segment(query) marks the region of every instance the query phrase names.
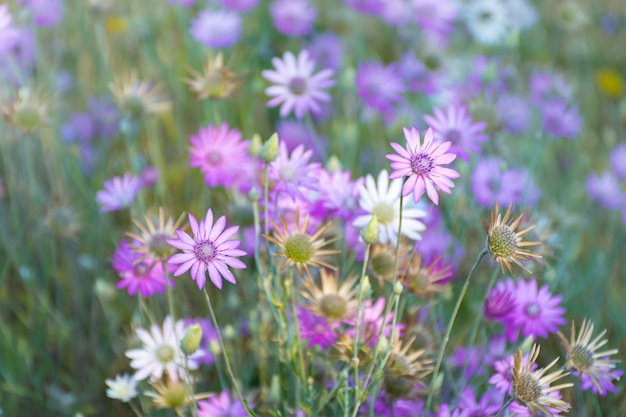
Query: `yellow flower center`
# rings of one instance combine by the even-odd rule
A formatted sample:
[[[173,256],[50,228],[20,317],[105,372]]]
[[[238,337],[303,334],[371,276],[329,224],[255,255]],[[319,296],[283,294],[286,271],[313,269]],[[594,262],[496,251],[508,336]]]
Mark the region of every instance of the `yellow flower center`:
[[[394,261],[393,257],[385,253],[381,253],[371,258],[371,266],[373,271],[378,275],[385,277],[390,277],[393,272],[394,266]]]
[[[24,106],[16,112],[15,117],[16,124],[22,128],[28,130],[37,128],[41,122],[41,117],[40,113],[38,109],[32,106]]]
[[[187,388],[182,384],[177,384],[166,387],[161,394],[162,404],[170,408],[177,408],[182,407],[185,403],[187,392]]]
[[[382,202],[380,202],[373,207],[372,214],[376,214],[377,219],[380,224],[386,225],[392,222],[396,217],[396,211],[392,205]]]
[[[322,297],[320,304],[320,308],[325,317],[329,318],[336,319],[342,318],[346,310],[346,300],[341,296],[337,294],[327,294]]]
[[[489,235],[489,248],[492,253],[501,258],[508,258],[515,254],[518,249],[518,238],[508,225],[496,225]]]
[[[593,353],[588,349],[584,346],[578,345],[574,345],[571,350],[570,355],[572,361],[574,365],[577,369],[582,370],[588,369],[592,367],[594,363]]]
[[[284,247],[286,257],[296,263],[305,263],[311,260],[315,252],[314,246],[310,236],[307,234],[295,234],[287,238],[285,242]]]
[[[173,361],[175,357],[175,350],[172,346],[165,344],[161,344],[163,345],[158,346],[155,353],[157,358],[161,364],[167,364]]]

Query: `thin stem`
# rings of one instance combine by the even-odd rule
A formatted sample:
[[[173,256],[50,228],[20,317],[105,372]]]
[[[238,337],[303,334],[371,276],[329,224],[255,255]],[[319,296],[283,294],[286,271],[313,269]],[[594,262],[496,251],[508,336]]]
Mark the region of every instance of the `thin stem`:
[[[198,415],[198,410],[197,403],[194,398],[194,393],[191,381],[191,378],[189,370],[189,356],[185,354],[184,359],[184,367],[186,383],[189,393],[190,398],[192,403],[192,415],[195,417]]]
[[[428,417],[433,396],[434,391],[434,387],[443,358],[450,336],[456,317],[458,314],[460,307],[469,285],[470,279],[483,257],[488,253],[488,249],[484,248],[479,254],[474,264],[470,270],[467,276],[460,294],[458,298],[446,330],[442,344],[440,348],[436,364],[433,372],[425,409],[424,417]]]
[[[512,400],[510,397],[502,406],[498,412],[495,417],[501,417],[503,413],[508,407],[511,404]]]
[[[306,369],[302,350],[300,333],[299,328],[299,323],[297,315],[295,296],[295,282],[293,270],[295,268],[291,267],[289,272],[290,286],[290,294],[293,319],[295,336],[295,340],[296,346],[300,367],[300,378],[303,383],[305,394],[307,392]],[[296,399],[298,396],[300,392],[296,391]]]
[[[363,297],[364,299],[363,282],[366,274],[369,258],[371,245],[368,243],[366,245],[362,269],[357,290],[359,294],[357,312],[357,320],[355,326],[355,338],[353,356],[354,376],[354,383],[355,399],[354,397],[355,407],[359,402],[359,376],[358,357],[360,333],[360,323],[363,317]]]
[[[132,400],[129,404],[131,408],[137,417],[144,417],[142,412],[132,403]]]
[[[265,235],[269,235],[269,181],[268,174],[269,168],[269,164],[265,162],[264,173],[264,213],[265,217],[264,222],[264,229]],[[269,249],[269,244],[268,247]]]
[[[384,331],[386,320],[398,297],[394,297],[390,303],[387,299],[383,319],[383,324],[381,325],[375,347],[372,363],[365,379],[364,386],[367,386],[373,373],[375,366],[375,362],[380,350],[380,342]],[[399,253],[401,234],[402,226],[403,204],[403,196],[401,192],[399,204],[399,216],[394,264],[393,274],[394,282],[392,290],[392,295],[395,291],[395,285],[398,281],[397,274],[399,259]],[[361,404],[361,400],[360,398],[356,405],[352,415],[354,417],[358,414],[358,410]]]
[[[486,302],[499,274],[499,270],[496,268],[493,272],[487,287],[485,291],[485,295],[480,306],[481,307],[477,315],[471,330],[468,346],[474,346],[475,341],[477,336],[479,326],[481,321],[484,316],[484,307]],[[463,378],[467,371],[469,364],[470,355],[467,355],[465,359],[463,369],[461,374]]]
[[[217,333],[220,346],[224,359],[228,375],[235,390],[238,398],[246,410],[248,416],[252,417],[256,417],[256,415],[249,407],[247,403],[244,399],[241,392],[233,373],[228,357],[221,333],[221,331],[218,325],[216,318],[210,299],[209,295],[205,287],[203,290],[205,295],[206,302],[213,325]]]

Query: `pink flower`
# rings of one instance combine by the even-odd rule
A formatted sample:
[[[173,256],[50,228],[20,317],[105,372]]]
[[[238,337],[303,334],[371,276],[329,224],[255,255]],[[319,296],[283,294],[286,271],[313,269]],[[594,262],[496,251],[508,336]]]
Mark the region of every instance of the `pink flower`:
[[[516,298],[516,309],[512,316],[512,320],[516,327],[520,328],[524,337],[532,336],[546,338],[549,333],[556,333],[558,330],[558,325],[563,325],[567,321],[562,317],[566,310],[558,305],[563,297],[559,296],[552,296],[548,288],[547,284],[538,289],[536,278],[532,277],[528,282],[522,279],[517,282],[515,294]]]
[[[141,258],[145,258],[144,254],[134,252],[130,246],[126,241],[122,241],[113,256],[113,261],[112,266],[118,271],[121,281],[115,286],[119,289],[126,288],[129,295],[133,295],[138,292],[144,298],[153,295],[158,292],[163,293],[168,282],[163,266],[161,262],[150,258],[141,260]],[[174,284],[170,281],[170,285]]]
[[[320,167],[320,163],[310,163],[308,162],[313,153],[311,149],[306,151],[303,145],[297,146],[289,156],[285,142],[280,142],[278,158],[269,164],[268,171],[268,175],[269,179],[276,182],[274,189],[274,193],[284,193],[294,199],[299,198],[303,200],[308,201],[307,197],[303,194],[303,189],[318,190],[318,180],[315,176],[315,171]]]
[[[240,240],[231,240],[232,236],[238,231],[239,226],[234,226],[224,230],[226,223],[226,218],[222,215],[213,225],[213,213],[209,208],[205,218],[198,223],[193,215],[189,213],[189,223],[194,236],[192,237],[182,230],[177,230],[178,239],[167,239],[168,244],[183,251],[183,253],[175,254],[168,260],[168,264],[174,264],[179,265],[173,275],[179,276],[191,269],[191,276],[196,282],[199,289],[204,288],[207,271],[212,282],[217,288],[222,289],[222,277],[235,285],[236,279],[228,267],[239,269],[246,269],[245,263],[235,257],[247,255],[243,250],[237,249],[240,244]]]
[[[395,171],[391,173],[390,178],[394,179],[409,176],[408,180],[403,184],[402,195],[407,196],[412,193],[415,204],[425,192],[434,204],[438,206],[439,198],[435,186],[439,187],[442,191],[450,194],[454,185],[450,179],[461,177],[457,171],[441,166],[449,164],[456,159],[456,154],[446,152],[451,146],[451,142],[433,143],[433,131],[430,127],[425,134],[423,146],[422,146],[419,131],[414,127],[409,130],[405,126],[403,130],[407,142],[406,150],[396,143],[390,144],[398,154],[389,154],[385,156],[392,161],[391,166]]]
[[[222,186],[226,188],[237,184],[243,177],[248,178],[252,177],[252,163],[247,152],[247,145],[240,132],[234,129],[229,131],[228,124],[224,123],[218,128],[212,124],[205,128],[200,128],[198,134],[189,136],[192,145],[189,150],[190,166],[199,168],[205,176],[205,184],[211,187]]]
[[[242,403],[237,399],[231,399],[230,395],[228,391],[223,391],[219,394],[210,394],[207,401],[198,401],[198,417],[215,417],[219,416],[242,417],[246,417],[247,413]],[[254,408],[254,404],[249,404],[250,408]]]
[[[101,206],[100,211],[104,212],[120,210],[126,207],[131,206],[137,194],[141,187],[141,180],[127,172],[123,177],[115,177],[104,183],[104,189],[97,192],[96,196],[96,200]]]
[[[301,119],[306,112],[321,113],[320,102],[330,102],[331,96],[323,90],[332,86],[336,83],[332,79],[333,71],[329,69],[324,69],[313,75],[315,62],[310,59],[307,50],[302,50],[296,58],[290,51],[285,53],[282,60],[276,57],[271,60],[276,70],[266,70],[262,72],[263,77],[274,84],[266,89],[265,93],[273,98],[267,103],[268,107],[275,107],[282,103],[279,116],[284,117],[294,110],[296,118]]]

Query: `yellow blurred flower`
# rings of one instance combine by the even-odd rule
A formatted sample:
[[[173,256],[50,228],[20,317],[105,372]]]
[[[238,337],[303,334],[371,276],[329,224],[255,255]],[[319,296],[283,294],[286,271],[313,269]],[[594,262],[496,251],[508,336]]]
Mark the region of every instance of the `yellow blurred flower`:
[[[619,73],[612,69],[603,69],[596,72],[596,83],[601,92],[608,96],[612,98],[617,98],[623,95],[624,89],[624,84],[622,79]]]
[[[128,25],[127,20],[118,16],[110,16],[106,18],[105,24],[106,32],[112,34],[125,34],[128,30]]]

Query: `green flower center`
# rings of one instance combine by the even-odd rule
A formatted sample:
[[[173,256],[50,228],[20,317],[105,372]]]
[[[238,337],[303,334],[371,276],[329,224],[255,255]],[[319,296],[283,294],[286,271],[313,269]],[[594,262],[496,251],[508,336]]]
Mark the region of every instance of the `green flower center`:
[[[149,251],[157,257],[161,259],[169,255],[171,248],[167,241],[169,236],[162,232],[158,232],[149,237],[148,244]]]
[[[501,258],[508,258],[514,255],[518,249],[518,238],[508,225],[497,225],[492,231],[489,237],[489,248],[491,252]]]
[[[284,246],[286,257],[296,263],[305,263],[311,260],[315,252],[315,250],[311,238],[308,234],[295,234],[286,239]]]
[[[580,345],[574,345],[571,350],[570,354],[572,361],[577,369],[582,370],[588,369],[592,367],[595,361],[593,357],[593,353],[585,347]]]
[[[377,219],[380,224],[386,225],[392,222],[396,217],[396,211],[393,206],[387,203],[381,202],[374,206],[372,213],[376,215]]]
[[[134,117],[139,117],[144,113],[145,109],[145,104],[141,97],[134,94],[132,94],[125,97],[122,103],[121,107],[130,115]]]
[[[160,363],[167,364],[173,361],[175,357],[175,349],[171,345],[163,344],[157,347],[156,352],[156,356]]]
[[[30,106],[26,106],[18,110],[15,120],[17,124],[24,129],[35,129],[42,122],[40,113],[37,108]]]
[[[371,260],[371,266],[373,271],[378,275],[385,277],[389,277],[393,272],[394,265],[394,261],[393,257],[386,254],[381,254],[374,256]]]
[[[346,300],[341,296],[337,294],[328,294],[324,295],[320,302],[320,306],[321,310],[325,317],[330,318],[337,319],[342,318],[346,310]]]

